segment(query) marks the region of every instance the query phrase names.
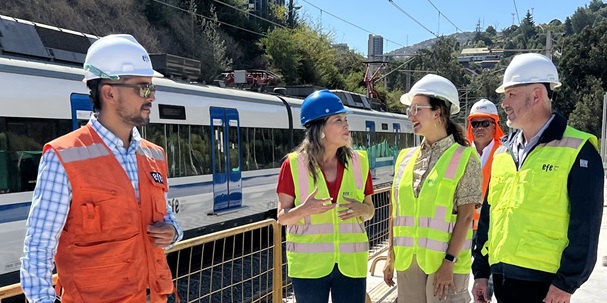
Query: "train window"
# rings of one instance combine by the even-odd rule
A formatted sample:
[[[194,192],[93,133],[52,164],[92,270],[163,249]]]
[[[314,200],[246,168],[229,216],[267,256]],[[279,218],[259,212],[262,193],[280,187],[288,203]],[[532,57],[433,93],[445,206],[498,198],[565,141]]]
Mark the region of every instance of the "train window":
[[[382,123],[381,125],[381,129],[384,130],[388,130],[388,124],[386,123]]]
[[[191,126],[190,137],[191,135],[191,150],[193,165],[196,169],[198,174],[212,174],[211,168],[210,127],[208,126]]]
[[[214,173],[221,173],[219,174],[225,173],[226,169],[226,160],[224,145],[225,135],[225,131],[223,125],[219,124],[214,126],[214,132],[213,136],[214,140],[212,143],[214,152],[214,162],[215,164]]]
[[[265,169],[276,167],[279,167],[280,163],[279,163],[281,155],[276,154],[274,139],[274,130],[265,128],[248,128],[240,127],[241,137],[241,147],[243,171]]]
[[[241,170],[239,165],[238,142],[238,125],[236,120],[230,120],[229,131],[228,145],[230,160],[230,172],[237,172]]]
[[[286,155],[292,151],[290,147],[290,134],[289,130],[285,129],[273,129],[275,142],[274,147],[275,151],[274,153],[275,157],[273,163],[273,168],[280,167],[282,160]]]
[[[366,136],[365,132],[353,131],[351,131],[350,134],[352,139],[352,143],[355,149],[366,150],[367,148]]]
[[[273,166],[274,156],[274,150],[273,143],[274,145],[273,134],[272,129],[256,128],[254,135],[255,146],[254,153],[254,157],[259,168],[257,169],[265,169],[275,167]]]
[[[146,139],[164,148],[167,157],[169,172],[169,177],[180,177],[207,174],[211,174],[210,143],[210,136],[209,127],[196,125],[158,124],[149,124],[143,130],[143,134]]]
[[[0,194],[5,193],[32,191],[36,184],[38,168],[44,144],[54,139],[71,131],[71,120],[39,119],[17,118],[0,118]]]
[[[159,117],[162,119],[166,119],[185,120],[186,118],[186,114],[185,107],[183,106],[170,105],[162,104],[158,104],[159,112]]]
[[[293,139],[294,149],[302,143],[305,137],[305,130],[301,129],[294,129],[293,132]]]

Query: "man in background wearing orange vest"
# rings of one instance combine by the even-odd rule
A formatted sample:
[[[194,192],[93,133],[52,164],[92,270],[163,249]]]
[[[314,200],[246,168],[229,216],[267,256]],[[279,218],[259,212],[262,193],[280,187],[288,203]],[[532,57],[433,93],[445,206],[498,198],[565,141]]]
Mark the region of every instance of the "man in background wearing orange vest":
[[[90,46],[84,64],[84,80],[88,86],[95,113],[84,127],[51,141],[44,146],[37,182],[28,219],[21,271],[21,284],[29,302],[54,303],[56,296],[64,303],[88,303],[103,302],[140,303],[145,302],[160,303],[168,301],[166,295],[173,291],[172,277],[163,250],[181,238],[183,234],[167,204],[165,195],[168,190],[166,157],[163,148],[142,139],[137,128],[148,124],[155,93],[152,77],[161,75],[154,71],[147,51],[130,35],[111,35],[99,39]],[[59,279],[55,292],[52,285],[52,271],[55,264]]]
[[[481,213],[488,216],[487,208],[486,194],[488,189],[494,152],[502,145],[500,139],[504,134],[499,124],[499,118],[496,106],[490,100],[482,99],[472,106],[468,119],[468,139],[477,152],[481,161],[481,165],[483,176],[482,189],[483,205],[480,209],[476,209],[474,215],[473,227],[475,235],[473,242],[473,247],[482,247],[487,239],[479,239],[476,233],[478,226]],[[489,296],[492,296],[492,288],[490,283]]]
[[[504,134],[498,123],[499,118],[496,106],[490,101],[486,99],[481,99],[472,106],[468,119],[468,139],[472,144],[481,160],[481,166],[483,174],[482,191],[484,200],[485,199],[491,173],[491,169],[494,151],[501,145],[500,139]],[[478,223],[480,216],[480,209],[477,209],[474,216],[474,224],[473,229],[476,231],[478,227]]]

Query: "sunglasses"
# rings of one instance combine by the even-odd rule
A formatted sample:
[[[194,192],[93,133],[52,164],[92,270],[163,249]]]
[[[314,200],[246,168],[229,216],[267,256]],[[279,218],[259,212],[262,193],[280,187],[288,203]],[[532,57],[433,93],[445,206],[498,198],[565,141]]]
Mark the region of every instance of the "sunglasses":
[[[493,121],[482,120],[484,121],[472,121],[471,124],[472,128],[480,128],[478,127],[486,128],[490,126],[491,124],[495,124],[494,123]]]
[[[137,84],[115,83],[102,83],[105,85],[124,87],[128,87],[135,88],[139,90],[139,96],[142,98],[147,98],[156,93],[156,87],[152,84]]]

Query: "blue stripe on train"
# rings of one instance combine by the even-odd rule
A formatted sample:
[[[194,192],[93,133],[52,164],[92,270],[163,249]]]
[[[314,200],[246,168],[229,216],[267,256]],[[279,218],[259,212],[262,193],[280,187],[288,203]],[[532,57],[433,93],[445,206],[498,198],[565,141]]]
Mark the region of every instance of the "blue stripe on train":
[[[206,182],[202,182],[176,185],[171,185],[168,198],[188,196],[204,193],[209,193],[213,191],[213,184],[211,180]],[[28,215],[31,201],[5,205],[0,205],[0,224],[9,222],[25,220]],[[278,174],[272,174],[268,175],[265,175],[242,178],[242,188],[264,185],[274,183],[276,183]],[[393,166],[393,160],[376,161],[376,167]]]
[[[27,201],[8,205],[0,205],[0,224],[5,223],[24,220],[28,217],[31,201]],[[170,191],[167,198],[187,196],[203,193],[209,193],[213,191],[213,184],[211,180],[207,182],[202,182],[185,184],[170,186]],[[250,187],[264,185],[271,183],[275,183],[277,180],[277,174],[273,174],[269,175],[266,175],[242,178],[242,187]]]
[[[24,202],[20,203],[5,205],[0,205],[0,224],[9,222],[25,220],[28,215],[31,202]]]

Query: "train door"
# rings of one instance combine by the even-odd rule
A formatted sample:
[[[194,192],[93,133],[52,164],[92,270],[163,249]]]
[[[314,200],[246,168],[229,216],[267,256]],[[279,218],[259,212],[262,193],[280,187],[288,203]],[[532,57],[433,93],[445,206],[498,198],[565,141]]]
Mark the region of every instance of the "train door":
[[[375,121],[365,121],[366,129],[367,150],[368,154],[369,162],[369,167],[371,171],[372,177],[375,178],[376,174],[375,168],[376,168],[377,147],[375,143],[376,139],[375,126]]]
[[[70,97],[71,111],[72,121],[72,125],[73,131],[85,125],[88,121],[92,113],[93,109],[93,105],[88,95],[75,93],[72,93]]]
[[[213,212],[209,214],[218,214],[242,206],[241,156],[240,147],[240,139],[239,118],[237,110],[226,108],[210,107],[211,127],[212,156],[213,178]]]
[[[400,151],[400,145],[401,145],[400,141],[402,140],[401,136],[401,132],[400,123],[393,123],[394,140],[392,152],[392,166],[391,164],[392,169],[391,171],[393,176],[394,174],[394,166],[397,158]]]

